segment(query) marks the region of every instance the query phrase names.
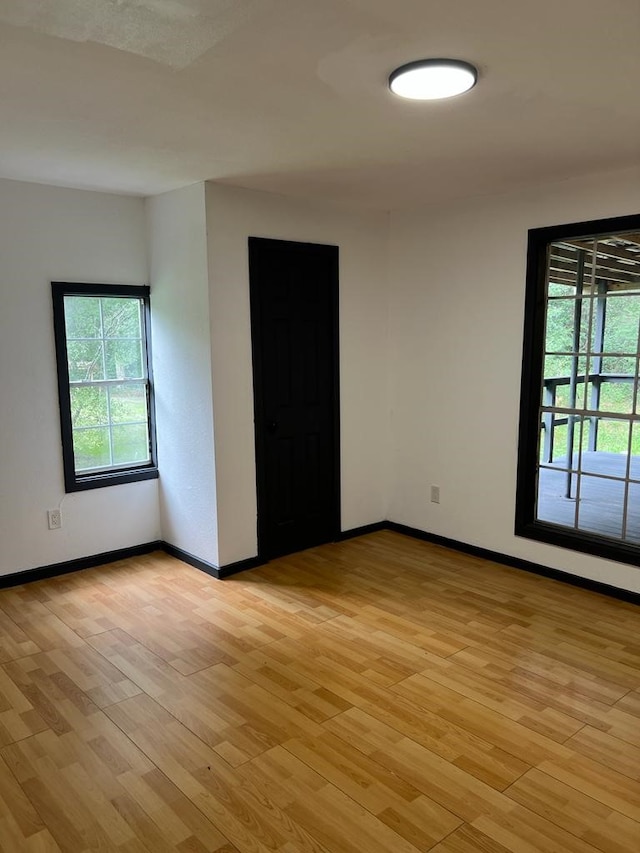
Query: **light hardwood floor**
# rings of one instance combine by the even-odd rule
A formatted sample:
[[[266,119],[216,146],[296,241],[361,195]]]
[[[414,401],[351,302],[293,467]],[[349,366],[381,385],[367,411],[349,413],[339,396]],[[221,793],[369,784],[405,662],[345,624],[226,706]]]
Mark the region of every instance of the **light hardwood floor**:
[[[640,851],[640,608],[388,532],[383,532],[288,557],[221,583],[161,553],[0,592],[0,848],[4,851],[81,851],[263,853],[383,853],[459,853]]]

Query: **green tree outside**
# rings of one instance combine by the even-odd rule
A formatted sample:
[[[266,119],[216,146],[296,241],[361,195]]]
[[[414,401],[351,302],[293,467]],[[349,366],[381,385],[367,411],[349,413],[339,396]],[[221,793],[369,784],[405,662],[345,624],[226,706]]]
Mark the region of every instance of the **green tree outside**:
[[[65,319],[75,462],[77,471],[149,461],[147,398],[143,346],[142,301],[134,298],[67,295],[65,299]],[[99,385],[104,380],[123,380],[122,384]],[[95,384],[73,385],[74,382]]]

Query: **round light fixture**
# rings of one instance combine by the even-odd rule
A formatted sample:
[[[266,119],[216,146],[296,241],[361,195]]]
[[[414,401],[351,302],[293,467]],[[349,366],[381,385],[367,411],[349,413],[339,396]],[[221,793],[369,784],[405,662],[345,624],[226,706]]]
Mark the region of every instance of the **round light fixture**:
[[[469,63],[460,60],[444,59],[426,59],[407,63],[392,72],[389,78],[389,87],[394,94],[405,98],[417,100],[432,100],[449,98],[463,93],[469,90],[475,85],[478,75],[477,69]]]

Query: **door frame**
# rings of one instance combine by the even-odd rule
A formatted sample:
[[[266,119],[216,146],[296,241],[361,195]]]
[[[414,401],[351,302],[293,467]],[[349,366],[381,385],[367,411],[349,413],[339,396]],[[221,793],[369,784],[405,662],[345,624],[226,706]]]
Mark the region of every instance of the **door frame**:
[[[258,558],[265,561],[271,558],[267,551],[267,516],[265,511],[267,498],[265,434],[266,428],[264,413],[264,380],[261,360],[258,356],[262,346],[262,329],[260,321],[260,305],[255,278],[252,274],[252,252],[259,247],[269,244],[283,248],[320,248],[332,250],[332,266],[329,284],[330,289],[332,320],[332,403],[333,407],[332,434],[334,451],[333,466],[334,493],[332,500],[332,538],[337,539],[341,531],[341,465],[340,420],[339,279],[339,247],[334,245],[248,236],[248,247],[250,308],[253,384],[256,482]]]

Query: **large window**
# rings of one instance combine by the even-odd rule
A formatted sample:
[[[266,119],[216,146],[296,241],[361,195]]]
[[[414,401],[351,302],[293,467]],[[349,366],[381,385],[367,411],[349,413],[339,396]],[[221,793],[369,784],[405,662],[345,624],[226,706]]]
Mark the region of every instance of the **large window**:
[[[53,282],[52,286],[65,485],[68,492],[157,477],[153,423],[153,403],[149,353],[149,287],[65,283]]]
[[[636,564],[640,558],[640,216],[531,230],[529,246],[522,389],[516,527],[517,534]]]

